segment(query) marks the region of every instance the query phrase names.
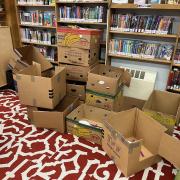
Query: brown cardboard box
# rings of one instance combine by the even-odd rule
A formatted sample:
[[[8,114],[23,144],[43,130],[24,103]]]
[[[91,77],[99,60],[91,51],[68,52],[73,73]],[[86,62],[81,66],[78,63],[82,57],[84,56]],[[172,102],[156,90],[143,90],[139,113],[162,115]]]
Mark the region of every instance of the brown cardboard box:
[[[121,102],[122,96],[122,91],[120,90],[116,96],[113,96],[104,94],[89,90],[87,90],[86,93],[86,104],[97,107],[105,109],[111,111],[119,111],[119,103]]]
[[[4,27],[0,26],[0,60],[1,58],[0,63],[0,87],[7,85],[6,74],[6,73],[8,66],[9,59],[15,58],[14,57],[14,53],[12,40],[11,35],[10,28],[8,27]]]
[[[40,64],[42,72],[53,67],[50,62],[47,61],[43,55],[39,52],[38,48],[34,47],[31,45],[27,46],[26,46],[19,48],[17,48],[14,50],[18,58],[11,59],[9,63],[10,67],[16,72],[17,72],[23,69],[28,66],[33,64],[33,62],[36,62]]]
[[[67,116],[66,115],[66,120],[67,132],[86,139],[93,142],[100,144],[101,144],[102,136],[102,119],[110,114],[110,111],[108,111],[98,108],[86,105],[87,104],[82,104],[73,111]]]
[[[79,83],[77,82],[75,83],[71,81],[68,81],[67,84],[67,94],[71,96],[79,97],[80,100],[84,101],[86,96],[85,92],[86,84],[84,83]]]
[[[160,155],[166,159],[172,163],[176,168],[180,168],[180,160],[179,153],[174,152],[180,152],[180,141],[166,134],[165,132],[167,129],[152,118],[140,110],[135,108],[130,110],[115,113],[110,116],[103,122],[104,136],[102,143],[102,147],[107,153],[114,161],[118,168],[122,171],[125,176],[129,176],[150,166],[156,163],[160,160]]]
[[[49,110],[35,107],[29,106],[27,107],[28,113],[28,117],[31,121],[36,127],[45,128],[56,129],[62,133],[66,132],[65,131],[65,116],[69,114],[71,112],[79,105],[79,101],[78,98],[69,96],[65,96],[62,101],[58,104],[54,110]]]
[[[140,109],[141,111],[145,103],[145,101],[143,100],[137,99],[130,97],[124,96],[120,99],[122,100],[119,102],[120,108],[119,106],[119,111],[129,110],[130,109],[135,108],[135,107]]]
[[[97,62],[98,58],[99,58],[99,49],[95,47],[93,49],[89,50],[77,48],[67,47],[62,46],[58,46],[58,62],[63,63],[78,65],[83,66],[89,66],[96,62]]]
[[[119,92],[119,90],[122,86],[123,85],[129,86],[130,84],[131,79],[131,75],[126,71],[123,69],[110,66],[106,66],[102,64],[98,64],[100,65],[96,65],[88,74],[88,80],[86,89],[94,91],[96,92],[114,96]]]
[[[97,29],[79,28],[61,27],[59,28],[58,29],[58,34],[57,32],[58,38],[57,36],[58,45],[62,46],[73,47],[87,49],[91,49],[100,45],[100,33],[101,31]]]
[[[143,108],[144,113],[145,112],[156,120],[162,124],[168,129],[168,133],[171,134],[172,134],[174,128],[175,122],[178,125],[180,118],[180,94],[178,94],[162,91],[154,90],[147,101],[146,102]]]
[[[20,98],[21,103],[26,105],[39,107],[52,109],[58,104],[60,100],[62,100],[66,93],[66,81],[65,68],[61,67],[56,67],[55,71],[53,69],[45,71],[41,74],[41,68],[40,64],[34,63],[34,64],[24,69],[16,74],[16,78],[18,90],[19,100]]]
[[[82,66],[73,65],[65,64],[58,64],[61,66],[66,68],[66,79],[68,80],[72,80],[84,82],[87,82],[88,76],[88,72],[98,63],[94,63],[94,64],[88,67]]]

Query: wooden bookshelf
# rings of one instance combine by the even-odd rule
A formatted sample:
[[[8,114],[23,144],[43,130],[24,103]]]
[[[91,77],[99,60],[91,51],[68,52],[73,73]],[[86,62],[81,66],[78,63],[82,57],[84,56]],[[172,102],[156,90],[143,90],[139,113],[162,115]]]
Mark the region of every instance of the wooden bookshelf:
[[[17,0],[15,0],[16,2],[16,15],[19,28],[19,32],[20,40],[21,38],[20,28],[31,28],[37,30],[39,29],[48,30],[55,33],[55,34],[57,33],[56,28],[58,27],[41,25],[31,24],[25,24],[21,23],[21,21],[19,17],[19,11],[21,10],[26,11],[26,10],[28,11],[32,9],[32,11],[36,10],[45,11],[53,11],[56,15],[55,10],[56,7],[55,4],[48,5],[38,4],[18,4]],[[38,42],[25,41],[21,40],[21,45],[22,46],[26,44],[38,45],[40,47],[50,47],[47,49],[52,48],[56,48],[57,50],[57,46],[58,45],[54,44],[38,43]],[[57,63],[56,62],[56,59],[55,62],[51,61],[48,59],[47,60],[54,63],[53,64]]]
[[[112,54],[109,53],[108,56],[121,59],[133,60],[134,61],[147,62],[151,63],[164,64],[170,65],[171,63],[171,61],[164,60],[153,58],[155,59],[143,58],[134,58],[136,57],[122,55]]]
[[[53,47],[57,47],[57,45],[50,44],[40,43],[35,42],[23,41],[22,39],[22,43],[27,44],[31,44],[43,46]]]
[[[67,2],[69,1],[64,2],[66,1],[58,1],[55,3],[60,4],[107,4],[110,2],[106,1],[92,1],[94,2],[90,1],[75,1],[69,2],[71,1]]]
[[[69,21],[65,20],[67,21],[63,20],[59,20],[56,22],[60,23],[71,24],[79,24],[92,25],[100,25],[105,26],[108,24],[106,23],[94,22],[84,21],[82,22],[78,21],[80,22],[76,21]]]
[[[178,36],[179,39],[179,36],[177,35],[175,34],[157,34],[145,33],[131,32],[125,32],[113,30],[110,30],[110,33],[115,34],[120,34],[125,35],[129,36],[127,35],[140,36],[146,36],[153,37],[168,38],[173,38],[174,39],[178,37],[176,36]]]
[[[45,26],[37,25],[23,24],[19,24],[19,26],[26,27],[32,27],[37,28],[50,29],[56,29],[56,27],[50,26]]]
[[[180,64],[173,64],[172,66],[176,67],[180,67]]]

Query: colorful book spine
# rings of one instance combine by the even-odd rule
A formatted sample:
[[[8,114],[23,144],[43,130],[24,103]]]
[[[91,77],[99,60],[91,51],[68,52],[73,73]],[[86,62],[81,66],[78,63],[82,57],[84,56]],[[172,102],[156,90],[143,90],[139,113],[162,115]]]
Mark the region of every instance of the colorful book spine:
[[[111,30],[115,30],[125,32],[135,32],[144,33],[163,34],[171,34],[172,32],[172,24],[174,20],[174,18],[173,17],[163,16],[147,16],[143,15],[125,14],[127,15],[119,14],[112,14],[111,25]]]
[[[110,40],[109,49],[109,53],[112,54],[122,55],[134,57],[139,58],[144,58],[155,59],[153,58],[159,59],[166,60],[170,61],[173,52],[174,46],[170,44],[165,44],[157,42],[153,42],[137,40],[121,39],[112,39]]]
[[[25,4],[30,5],[55,5],[55,0],[18,0],[18,4],[23,5]]]

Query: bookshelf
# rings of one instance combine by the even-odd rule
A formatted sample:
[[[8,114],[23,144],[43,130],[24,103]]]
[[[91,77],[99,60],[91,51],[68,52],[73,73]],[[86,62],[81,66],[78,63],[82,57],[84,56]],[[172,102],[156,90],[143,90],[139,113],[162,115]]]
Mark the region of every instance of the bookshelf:
[[[165,16],[167,11],[167,16],[173,15],[180,16],[179,11],[180,13],[180,5],[158,4],[154,4],[150,5],[147,7],[139,7],[138,5],[130,3],[126,4],[119,4],[111,3],[110,6],[108,16],[107,40],[106,49],[106,64],[110,64],[112,58],[121,59],[131,61],[135,61],[151,63],[164,64],[169,65],[171,69],[171,67],[173,63],[173,60],[177,46],[177,43],[179,39],[179,31],[175,34],[152,33],[140,32],[123,31],[122,29],[116,28],[112,28],[111,21],[113,14],[117,13],[121,14],[136,13],[140,16],[142,13],[142,16],[147,14],[148,15],[154,15],[154,12],[156,16],[159,15],[159,17],[163,13],[164,17]],[[174,47],[171,59],[168,61],[164,59],[156,58],[147,58],[141,57],[135,58],[132,56],[128,56],[109,52],[110,48],[110,43],[109,43],[111,39],[117,39],[115,38],[120,39],[141,40],[143,39],[151,41],[156,41],[157,43],[166,42],[172,44]],[[157,15],[156,14],[158,8],[158,11]]]
[[[0,0],[0,26],[6,26],[7,24],[6,10],[5,5],[5,1],[4,0]]]
[[[68,0],[65,1],[61,0],[57,0],[56,3],[56,8],[57,24],[57,28],[61,26],[67,26],[71,25],[76,26],[76,25],[84,28],[91,28],[100,29],[104,32],[106,31],[107,27],[107,18],[106,18],[109,2],[110,1],[100,1],[76,0],[71,1],[73,0],[68,1]],[[93,8],[97,6],[101,6],[106,9],[104,14],[103,19],[100,23],[100,21],[91,20],[87,19],[86,20],[78,19],[79,20],[68,18],[64,18],[60,17],[60,8],[64,6],[70,7],[75,6],[81,6],[79,7],[84,8],[88,7]],[[103,37],[103,38],[100,43],[100,53],[99,62],[101,63],[105,63],[105,58],[101,57],[101,53],[106,47],[106,37]]]
[[[16,12],[17,20],[19,28],[19,34],[21,41],[21,46],[25,45],[30,44],[34,45],[39,48],[40,52],[45,56],[48,61],[52,62],[52,64],[56,64],[57,62],[57,48],[56,31],[57,25],[56,18],[55,5],[55,0],[43,1],[35,2],[32,4],[16,0]]]

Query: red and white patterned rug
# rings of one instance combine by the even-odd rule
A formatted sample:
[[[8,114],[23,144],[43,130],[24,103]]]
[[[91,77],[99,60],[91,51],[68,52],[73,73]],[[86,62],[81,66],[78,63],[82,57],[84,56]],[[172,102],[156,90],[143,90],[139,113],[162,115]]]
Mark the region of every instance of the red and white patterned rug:
[[[94,144],[82,139],[69,134],[60,134],[59,132],[37,128],[29,123],[26,112],[26,107],[21,105],[15,92],[10,90],[3,91],[0,91],[0,179],[5,180],[9,179],[18,180],[22,179],[25,180],[31,179],[36,180],[46,179],[83,180],[95,179],[108,180],[114,179],[115,180],[123,179],[121,180],[132,179],[146,179],[150,180],[154,179],[169,180],[173,179],[177,171],[170,163],[164,160],[153,166],[128,178],[125,178],[112,161],[106,154],[99,145]],[[180,127],[175,129],[174,135],[180,139]]]

